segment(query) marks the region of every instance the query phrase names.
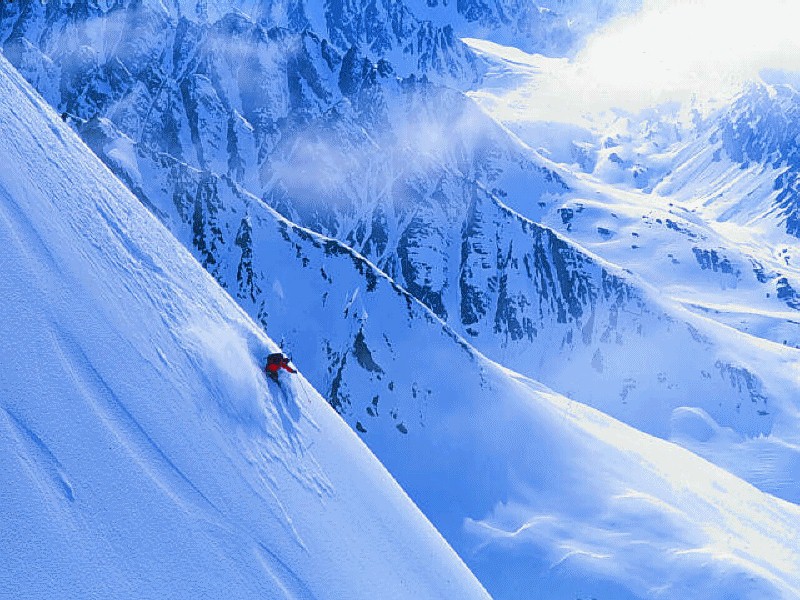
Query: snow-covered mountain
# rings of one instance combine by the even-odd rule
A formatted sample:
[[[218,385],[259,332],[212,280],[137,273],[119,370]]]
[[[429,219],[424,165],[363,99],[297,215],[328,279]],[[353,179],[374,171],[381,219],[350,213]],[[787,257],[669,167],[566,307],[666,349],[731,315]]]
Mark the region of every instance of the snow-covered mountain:
[[[481,588],[364,448],[304,381],[285,379],[281,387],[265,383],[254,361],[275,347],[17,76],[0,61],[2,150],[11,168],[2,170],[3,258],[3,337],[8,347],[3,389],[4,468],[4,565],[18,596],[80,596],[90,593],[143,597],[199,593],[301,597],[420,597],[482,597]],[[273,292],[285,295],[285,315],[265,315],[268,324],[293,312],[310,315],[294,292],[318,278],[330,282],[328,303],[342,309],[335,283],[357,274],[365,283],[345,308],[363,333],[348,360],[406,387],[412,380],[393,367],[387,351],[367,346],[373,332],[383,332],[418,389],[390,399],[367,400],[367,383],[347,376],[352,397],[373,407],[368,433],[373,447],[497,597],[683,597],[692,592],[708,598],[796,597],[798,590],[798,508],[770,496],[675,445],[648,436],[487,361],[416,300],[346,247],[290,224],[264,207],[251,221],[271,218],[287,249],[245,227],[239,237],[277,249],[276,262],[285,266]],[[289,268],[294,253],[312,276],[304,278]],[[409,313],[408,321],[398,322],[396,303]],[[45,355],[49,360],[35,373],[29,367]],[[370,296],[382,310],[368,317]],[[686,423],[702,422],[686,410]]]
[[[528,56],[518,50],[472,40],[472,44],[490,66],[487,76],[492,82],[472,94],[486,109],[514,130],[526,143],[550,145],[551,139],[542,139],[541,130],[550,126],[568,140],[571,134],[589,141],[573,142],[571,152],[562,139],[553,155],[563,164],[562,177],[570,188],[561,201],[544,206],[519,194],[506,199],[517,210],[550,226],[612,262],[628,268],[685,305],[717,316],[722,291],[729,305],[752,311],[750,318],[739,319],[737,315],[721,316],[727,324],[779,343],[797,345],[798,339],[791,315],[797,304],[798,275],[791,263],[791,237],[784,234],[791,227],[793,206],[792,177],[793,152],[791,119],[793,100],[788,86],[753,85],[728,106],[703,118],[699,111],[666,106],[618,118],[610,129],[602,126],[597,132],[537,121],[535,96],[525,96],[525,89],[541,64],[541,57]],[[508,103],[518,101],[517,111],[508,112]]]
[[[767,234],[772,227],[796,237],[800,234],[797,191],[798,163],[797,138],[800,133],[798,111],[800,96],[793,86],[785,83],[771,84],[762,81],[750,84],[730,105],[716,112],[700,124],[692,137],[677,154],[674,169],[655,188],[656,193],[673,195],[688,201],[690,195],[704,199],[702,203],[695,199],[707,218],[758,229]],[[791,263],[791,255],[785,262]]]
[[[417,240],[408,245],[415,253],[385,252],[391,259],[400,256],[400,268],[383,267],[396,275],[395,281],[424,300],[460,334],[489,355],[657,435],[666,436],[672,431],[671,411],[685,405],[687,394],[719,423],[744,434],[768,433],[780,413],[791,412],[791,382],[767,369],[759,377],[752,375],[750,361],[730,350],[731,341],[684,315],[671,315],[652,294],[636,288],[622,271],[605,265],[537,225],[508,210],[490,194],[478,189],[463,215],[453,206],[451,230],[433,229],[441,241],[464,240],[456,257],[445,255],[438,289],[415,289],[413,279],[403,279],[404,271],[432,263]],[[312,380],[337,408],[356,417],[355,427],[364,429],[370,409],[367,404],[351,410],[346,381],[360,373],[374,380],[368,397],[406,395],[407,389],[390,390],[358,360],[342,372],[349,353],[358,352],[361,329],[340,317],[362,280],[332,283],[326,258],[307,270],[312,245],[352,255],[348,269],[364,271],[365,260],[332,240],[288,240],[285,230],[289,226],[233,182],[162,157],[121,160],[134,144],[117,139],[108,121],[93,121],[78,127],[97,153],[121,173],[143,199],[196,254],[198,258],[270,332],[312,365],[324,366]],[[404,243],[384,222],[404,220],[402,203],[396,216],[374,223],[361,247]],[[281,282],[293,270],[320,273],[316,289],[305,286],[288,290]],[[416,228],[416,240],[431,236],[432,223],[443,223],[440,206],[430,205],[431,215]],[[646,362],[631,359],[649,352],[652,346],[694,348],[684,355],[665,352]],[[391,347],[378,328],[366,340],[368,348]],[[386,310],[384,300],[371,301],[367,313]],[[435,295],[447,287],[460,290],[454,299]],[[506,250],[487,251],[501,240]],[[385,372],[403,371],[401,362]],[[406,318],[404,308],[397,309],[397,318]],[[583,373],[581,380],[573,378],[575,368]],[[421,201],[410,205],[420,214]],[[447,271],[461,273],[456,281]],[[436,253],[441,243],[428,246]],[[430,269],[421,275],[431,281]],[[376,270],[373,279],[384,276]]]
[[[699,112],[665,106],[634,115],[621,115],[610,130],[599,122],[596,132],[541,122],[531,106],[527,87],[546,64],[515,49],[472,40],[470,44],[477,48],[489,66],[486,83],[471,95],[529,145],[549,149],[554,134],[560,141],[552,155],[564,163],[558,170],[570,190],[554,202],[543,205],[523,195],[511,195],[505,200],[516,210],[547,225],[657,289],[659,297],[695,313],[704,321],[714,321],[745,334],[720,343],[729,348],[750,348],[748,361],[751,371],[759,373],[752,360],[766,364],[776,361],[777,344],[789,349],[780,360],[796,364],[800,338],[797,291],[800,275],[791,263],[793,239],[785,230],[786,217],[781,206],[790,195],[778,185],[791,170],[791,142],[791,131],[787,89],[759,92],[761,85],[746,91],[732,104],[703,118]],[[749,467],[737,459],[721,459],[720,453],[704,444],[688,443],[689,447],[779,495],[796,500],[792,485],[795,459],[757,448],[747,439]],[[794,425],[780,426],[777,417],[766,440],[789,450],[795,443],[783,444],[784,435],[793,440]],[[745,163],[731,157],[742,155],[748,145],[764,160]],[[761,466],[782,463],[783,475],[759,473]],[[778,103],[783,98],[784,108],[758,107],[767,97]],[[791,405],[797,394],[794,381],[785,384]],[[739,138],[740,150],[723,148]],[[752,136],[735,136],[731,131],[753,131]],[[576,138],[571,151],[563,141]]]
[[[46,77],[37,65],[52,59],[60,84],[39,86],[76,126],[95,150],[198,256],[223,285],[234,288],[233,270],[238,268],[243,206],[217,197],[220,176],[258,196],[298,224],[340,240],[357,250],[489,356],[537,378],[580,400],[597,404],[597,389],[604,389],[602,408],[654,433],[666,435],[671,409],[684,404],[687,393],[700,397],[716,396],[720,382],[727,387],[714,419],[750,433],[769,430],[762,383],[737,361],[710,355],[707,365],[689,364],[690,351],[675,363],[672,356],[646,364],[630,362],[644,347],[696,345],[693,328],[669,325],[675,319],[636,291],[620,270],[598,266],[592,257],[504,207],[502,201],[550,206],[570,189],[545,161],[491,121],[460,93],[411,77],[398,79],[389,60],[373,64],[354,46],[344,53],[307,29],[298,34],[278,25],[267,30],[265,12],[250,19],[217,3],[218,20],[184,17],[180,5],[171,12],[159,4],[141,3],[98,17],[100,24],[69,11],[8,11],[6,45],[30,80],[41,83]],[[142,30],[134,52],[112,24],[124,16]],[[255,287],[238,291],[241,297],[253,296],[252,316],[259,317],[271,291],[256,281],[263,297],[255,298]],[[653,327],[666,337],[643,328],[642,311],[653,313]],[[652,412],[648,401],[655,393],[663,410]],[[38,59],[26,62],[19,57],[20,46]],[[579,384],[572,375],[574,367],[587,375]],[[328,12],[323,30],[330,33],[333,13]],[[93,57],[88,63],[76,59],[87,52]],[[252,260],[269,262],[268,254]]]
[[[273,283],[283,266],[275,262],[276,244],[251,244],[252,239],[274,239],[276,220],[251,193],[299,225],[340,240],[366,258],[487,356],[662,438],[675,434],[672,412],[686,406],[702,409],[715,424],[733,428],[737,437],[771,433],[780,425],[792,431],[796,383],[777,366],[790,359],[777,350],[762,357],[757,345],[706,325],[706,312],[719,311],[712,295],[720,288],[741,287],[742,272],[758,293],[767,285],[782,303],[788,294],[781,277],[772,277],[769,262],[730,252],[669,211],[644,211],[615,191],[599,190],[542,158],[483,113],[460,92],[426,81],[436,70],[401,78],[388,58],[373,62],[359,47],[329,41],[330,28],[343,27],[329,10],[317,25],[324,34],[294,27],[281,11],[235,11],[239,4],[215,3],[212,13],[148,2],[93,9],[89,18],[77,9],[4,8],[5,50],[102,158],[244,306],[288,348],[304,346],[296,321],[320,324],[305,335],[329,345],[315,383],[340,411],[347,405],[346,380],[334,376],[358,339],[358,329],[318,317],[325,304],[269,322],[283,302]],[[770,300],[738,328],[775,340],[795,341],[796,329]],[[740,465],[737,472],[766,489],[794,499],[783,465],[754,475],[749,461],[722,459],[716,450],[704,454],[720,463]],[[676,290],[683,290],[687,264],[709,294],[670,297],[668,305],[655,289],[666,287],[661,271],[673,274]],[[625,238],[638,236],[640,218],[646,227],[679,239],[679,248],[658,259],[664,236],[627,244]],[[606,259],[606,263],[521,215],[550,225]],[[781,443],[778,450],[788,463],[795,461],[795,445]],[[736,309],[719,321],[742,321]],[[620,214],[625,214],[624,235],[616,235]],[[683,311],[685,307],[702,314],[700,320]],[[142,30],[136,39],[121,33]]]
[[[366,448],[301,376],[280,386],[267,383],[257,362],[276,347],[0,56],[0,243],[0,332],[3,366],[0,376],[0,506],[3,516],[0,526],[0,596],[19,598],[131,598],[200,597],[277,598],[488,597],[474,577]]]
[[[758,241],[677,196],[701,188],[678,185],[681,165],[714,163],[699,138],[686,138],[665,119],[569,145],[562,129],[554,134],[573,164],[559,165],[531,149],[541,128],[508,130],[459,91],[478,84],[491,63],[456,38],[465,33],[501,40],[517,35],[543,52],[566,52],[583,33],[579,16],[607,10],[595,1],[518,6],[514,3],[275,3],[240,0],[42,4],[35,1],[0,4],[0,36],[5,54],[103,161],[271,337],[293,355],[302,372],[365,441],[495,597],[510,599],[548,593],[550,597],[792,597],[797,594],[796,508],[775,499],[674,445],[649,437],[585,406],[590,405],[653,435],[672,440],[769,492],[797,501],[797,367],[796,275]],[[246,334],[257,360],[268,341]],[[234,351],[220,362],[253,362]],[[730,157],[727,174],[744,170]],[[614,2],[602,18],[629,5]],[[557,394],[505,367],[542,382]]]

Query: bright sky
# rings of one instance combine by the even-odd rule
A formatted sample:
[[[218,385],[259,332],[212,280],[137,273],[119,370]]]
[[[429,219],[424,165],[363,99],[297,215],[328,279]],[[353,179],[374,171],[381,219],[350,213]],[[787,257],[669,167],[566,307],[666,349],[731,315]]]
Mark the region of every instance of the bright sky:
[[[663,102],[726,97],[737,90],[745,80],[755,78],[763,68],[800,72],[800,0],[645,0],[645,8],[636,15],[615,20],[589,39],[586,46],[571,63],[541,59],[526,67],[539,76],[529,78],[528,90],[517,90],[518,96],[510,104],[531,103],[545,116],[573,122],[580,113],[592,113],[613,107],[636,110]]]

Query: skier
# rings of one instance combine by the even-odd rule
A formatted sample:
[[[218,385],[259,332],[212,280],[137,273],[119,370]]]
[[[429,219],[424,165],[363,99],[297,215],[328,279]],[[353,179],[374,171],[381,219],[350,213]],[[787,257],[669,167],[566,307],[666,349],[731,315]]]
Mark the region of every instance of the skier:
[[[289,366],[289,359],[281,353],[273,353],[268,356],[265,368],[265,372],[273,381],[278,382],[278,372],[281,368],[291,373],[296,373],[297,371]]]

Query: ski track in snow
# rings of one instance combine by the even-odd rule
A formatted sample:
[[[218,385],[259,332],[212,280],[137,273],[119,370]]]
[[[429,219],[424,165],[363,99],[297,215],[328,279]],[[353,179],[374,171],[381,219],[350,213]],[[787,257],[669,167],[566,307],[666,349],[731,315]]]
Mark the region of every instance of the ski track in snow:
[[[292,569],[287,566],[279,557],[272,552],[263,544],[258,544],[255,550],[259,557],[265,571],[276,583],[278,588],[286,600],[315,600],[316,596],[312,592],[295,573]]]
[[[78,343],[62,332],[56,332],[56,349],[67,373],[71,376],[82,396],[89,399],[98,418],[126,451],[133,461],[149,474],[151,479],[176,503],[194,511],[215,513],[215,518],[222,515],[220,509],[197,488],[187,476],[165,453],[129,411],[123,402],[95,368]],[[187,504],[186,500],[193,496],[198,500]],[[220,525],[220,521],[216,519],[214,525]]]
[[[75,502],[75,495],[74,490],[66,475],[61,464],[43,441],[6,407],[0,407],[6,418],[9,433],[16,438],[21,458],[27,463],[32,470],[40,469],[47,477],[54,488],[58,490],[69,502]]]

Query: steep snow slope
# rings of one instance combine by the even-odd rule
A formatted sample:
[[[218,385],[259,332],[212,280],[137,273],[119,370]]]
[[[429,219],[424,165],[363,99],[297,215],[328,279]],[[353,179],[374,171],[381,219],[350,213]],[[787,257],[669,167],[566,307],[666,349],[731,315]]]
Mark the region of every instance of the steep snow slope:
[[[275,348],[188,254],[92,154],[0,56],[0,280],[0,489],[0,596],[20,598],[177,598],[181,597],[256,598],[486,598],[481,586],[366,448],[299,375],[279,386],[266,382],[256,361]]]
[[[771,84],[760,80],[750,84],[729,104],[699,123],[687,140],[674,151],[674,168],[654,187],[657,194],[676,197],[695,208],[710,220],[744,226],[763,236],[778,230],[796,237],[800,231],[798,212],[797,180],[800,169],[796,139],[800,131],[800,95],[794,86],[785,83]]]

